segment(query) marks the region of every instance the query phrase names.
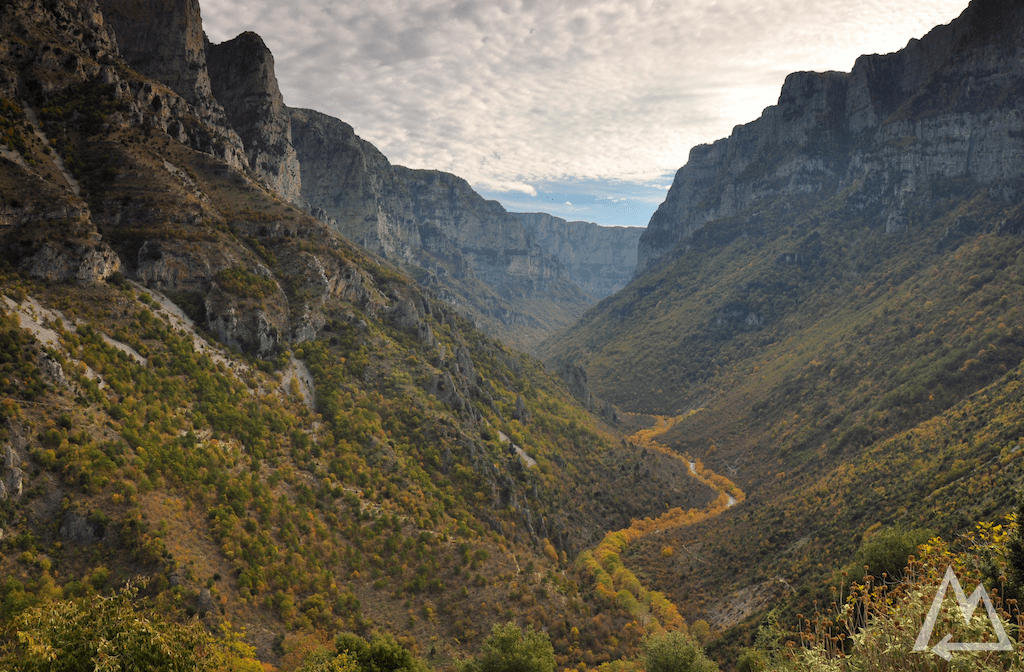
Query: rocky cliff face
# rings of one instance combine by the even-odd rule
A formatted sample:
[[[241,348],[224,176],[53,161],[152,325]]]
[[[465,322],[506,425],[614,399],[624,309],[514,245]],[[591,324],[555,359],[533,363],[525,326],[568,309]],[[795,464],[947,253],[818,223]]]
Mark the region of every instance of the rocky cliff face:
[[[635,272],[637,244],[644,229],[637,227],[615,227],[580,221],[571,222],[545,213],[512,213],[534,237],[539,245],[556,257],[565,269],[565,276],[592,296],[599,299],[615,293],[629,282]]]
[[[655,213],[638,246],[637,275],[648,272],[709,221],[752,211],[775,200],[830,196],[848,190],[866,216],[876,219],[880,232],[899,233],[911,224],[906,217],[907,206],[940,179],[965,179],[988,185],[1024,175],[1024,120],[1019,112],[1020,83],[1024,68],[1018,55],[1024,34],[1024,11],[1019,6],[990,0],[977,0],[952,24],[936,28],[898,53],[860,57],[850,73],[794,73],[787,78],[778,102],[755,121],[735,128],[731,137],[692,149],[688,163],[678,171],[665,203]]]
[[[120,54],[128,64],[142,74],[169,88],[176,96],[157,90],[149,82],[132,88],[131,94],[147,107],[135,112],[136,121],[140,123],[153,114],[166,120],[159,127],[180,141],[187,142],[201,151],[217,154],[235,168],[242,169],[248,167],[241,140],[230,124],[223,108],[213,97],[206,60],[205,43],[198,0],[99,0],[97,4],[102,13],[104,24],[113,30]],[[202,121],[203,129],[197,129],[196,117]]]
[[[292,110],[294,141],[305,176],[301,195],[348,238],[392,260],[417,264],[430,272],[462,278],[471,273],[498,289],[515,288],[521,292],[526,284],[542,291],[546,284],[559,279],[559,263],[539,247],[516,218],[505,211],[497,202],[483,200],[461,177],[437,171],[413,170],[392,164],[374,146],[355,135],[351,125],[312,110]]]
[[[250,167],[255,176],[290,202],[299,203],[301,182],[298,158],[292,145],[291,120],[276,79],[273,56],[260,37],[253,32],[246,32],[229,41],[216,45],[207,44],[206,51],[211,89],[214,96],[224,107],[228,120],[243,142]]]
[[[398,233],[403,230],[399,222],[392,221],[383,201],[383,194],[402,191],[388,159],[372,145],[356,136],[352,127],[341,121],[312,110],[290,109],[294,145],[305,174],[301,187],[302,197],[313,207],[316,214],[336,228],[344,231],[350,240],[370,249],[374,249],[391,258],[403,258],[403,251],[420,245],[417,237],[404,237]]]
[[[199,4],[198,0],[98,0],[106,22],[115,32],[121,54],[129,64],[140,72],[167,85],[193,105],[205,116],[213,114],[223,115],[223,111],[213,97],[207,67]]]
[[[302,170],[301,195],[317,216],[349,239],[405,267],[425,285],[433,287],[439,296],[492,332],[521,347],[528,347],[541,337],[574,321],[588,304],[590,298],[563,276],[562,266],[519,221],[496,202],[483,200],[462,178],[438,171],[414,170],[391,164],[374,146],[358,137],[348,124],[313,110],[291,110],[293,141]]]

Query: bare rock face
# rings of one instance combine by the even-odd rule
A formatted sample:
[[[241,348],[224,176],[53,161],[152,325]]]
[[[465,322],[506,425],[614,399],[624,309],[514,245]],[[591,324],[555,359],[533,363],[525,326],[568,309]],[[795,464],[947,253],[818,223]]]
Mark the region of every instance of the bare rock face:
[[[188,143],[201,151],[212,151],[207,145],[217,145],[215,153],[236,168],[243,168],[247,163],[240,138],[231,127],[224,109],[213,96],[207,64],[205,42],[198,0],[98,0],[107,25],[113,28],[121,55],[134,69],[166,86],[190,106],[193,110],[175,109],[181,105],[173,98],[151,88],[132,91],[134,97],[143,99],[151,111],[173,117],[174,123],[168,122],[163,129],[184,142],[188,132],[183,121],[191,110],[221,137],[202,143]]]
[[[25,437],[26,429],[20,424],[8,419],[8,427],[12,442],[0,448],[0,456],[2,460],[0,464],[0,502],[12,498],[20,497],[23,493],[25,481],[25,474],[21,467],[24,457],[24,450],[27,443]]]
[[[114,29],[121,54],[131,66],[140,72],[167,85],[198,109],[206,112],[218,107],[213,98],[206,63],[205,46],[198,0],[99,0],[105,21]]]
[[[56,282],[65,281],[74,281],[84,284],[94,284],[103,282],[121,268],[120,258],[97,234],[92,238],[83,240],[75,239],[44,243],[34,254],[21,262],[20,268],[34,277]]]
[[[293,141],[303,171],[302,196],[312,206],[317,217],[328,222],[352,241],[381,253],[387,258],[401,259],[406,248],[419,245],[419,239],[409,231],[403,239],[399,223],[385,207],[383,194],[399,192],[402,188],[387,158],[369,143],[356,136],[351,126],[331,117],[311,110],[290,109]]]
[[[300,188],[301,184],[298,158],[292,144],[291,118],[280,91],[275,73],[273,56],[260,37],[253,32],[245,32],[231,40],[217,45],[207,44],[206,50],[211,87],[214,97],[223,105],[230,123],[242,140],[252,173],[291,203],[301,203]]]
[[[925,192],[934,180],[967,179],[983,186],[1024,177],[1024,118],[1020,113],[1023,64],[1020,55],[1024,37],[1024,6],[993,0],[975,0],[954,23],[936,28],[897,53],[859,57],[851,73],[795,73],[787,77],[777,105],[766,109],[758,120],[736,127],[729,138],[692,148],[687,164],[678,171],[667,198],[654,215],[638,246],[637,276],[650,271],[709,221],[749,212],[781,198],[829,196],[848,190],[856,206],[878,222],[879,231],[897,235],[907,230],[906,204]]]
[[[510,213],[520,221],[528,233],[532,235],[540,246],[556,257],[565,270],[565,276],[590,295],[599,299],[610,295],[622,288],[632,279],[636,266],[637,244],[644,229],[639,227],[603,226],[594,223],[579,221],[570,222],[546,213]]]

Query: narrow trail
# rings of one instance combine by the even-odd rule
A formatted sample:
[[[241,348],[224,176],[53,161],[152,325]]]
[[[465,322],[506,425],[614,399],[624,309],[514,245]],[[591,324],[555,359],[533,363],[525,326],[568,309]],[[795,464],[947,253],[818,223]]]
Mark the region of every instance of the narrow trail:
[[[608,533],[594,550],[581,553],[577,562],[594,577],[598,594],[610,600],[616,601],[642,624],[649,633],[665,630],[685,629],[685,624],[676,607],[663,593],[646,589],[633,572],[623,565],[620,555],[630,545],[648,535],[698,523],[718,515],[745,499],[745,493],[732,481],[707,469],[699,459],[679,454],[656,440],[685,417],[652,416],[656,419],[654,427],[639,431],[626,439],[635,445],[684,462],[693,477],[718,492],[716,499],[703,509],[672,508],[656,518],[634,519],[629,527]]]

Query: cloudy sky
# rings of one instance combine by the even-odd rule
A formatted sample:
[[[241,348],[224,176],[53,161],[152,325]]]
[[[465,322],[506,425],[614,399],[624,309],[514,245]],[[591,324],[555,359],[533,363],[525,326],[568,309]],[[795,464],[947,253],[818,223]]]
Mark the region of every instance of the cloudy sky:
[[[277,77],[288,106],[313,108],[344,120],[396,164],[449,171],[465,178],[481,193],[515,211],[544,211],[572,220],[595,221],[602,224],[646,225],[692,146],[727,136],[734,125],[751,121],[776,101],[786,74],[801,70],[850,70],[858,54],[895,52],[936,25],[950,22],[967,6],[967,0],[452,0],[291,0],[201,0],[204,27],[212,42],[222,42],[248,29],[259,33],[275,55]]]

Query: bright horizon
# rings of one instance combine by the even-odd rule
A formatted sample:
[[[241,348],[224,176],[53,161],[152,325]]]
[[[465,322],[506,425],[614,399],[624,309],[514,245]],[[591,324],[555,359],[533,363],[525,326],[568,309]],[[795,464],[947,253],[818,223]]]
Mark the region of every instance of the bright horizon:
[[[720,0],[709,2],[656,0],[544,3],[533,0],[397,0],[389,2],[339,4],[330,0],[297,0],[286,5],[270,0],[201,0],[204,29],[215,44],[250,29],[260,35],[274,54],[278,80],[288,106],[312,108],[344,120],[396,164],[447,171],[465,178],[483,197],[500,201],[509,211],[540,212],[607,225],[646,226],[692,147],[728,136],[734,126],[755,120],[766,106],[775,105],[785,76],[794,71],[851,70],[858,55],[897,51],[935,26],[950,22],[966,8],[966,0],[887,2]]]

